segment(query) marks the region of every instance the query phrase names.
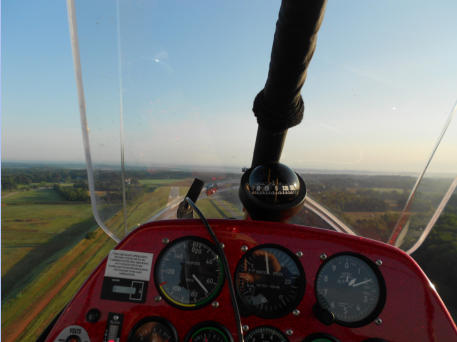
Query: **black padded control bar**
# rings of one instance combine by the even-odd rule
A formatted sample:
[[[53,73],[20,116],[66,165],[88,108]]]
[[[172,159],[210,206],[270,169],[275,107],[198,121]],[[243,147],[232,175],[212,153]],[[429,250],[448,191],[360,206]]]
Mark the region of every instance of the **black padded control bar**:
[[[317,39],[317,33],[322,23],[326,0],[283,0],[280,8],[272,50],[268,76],[264,89],[255,98],[253,109],[259,125],[259,129],[254,154],[252,167],[266,162],[279,161],[280,156],[287,129],[299,124],[303,118],[304,106],[300,92],[306,78],[306,71],[315,50]],[[272,151],[275,156],[268,157],[269,151],[261,151],[267,148],[271,149],[271,144],[267,144],[267,140],[273,140],[280,144]]]

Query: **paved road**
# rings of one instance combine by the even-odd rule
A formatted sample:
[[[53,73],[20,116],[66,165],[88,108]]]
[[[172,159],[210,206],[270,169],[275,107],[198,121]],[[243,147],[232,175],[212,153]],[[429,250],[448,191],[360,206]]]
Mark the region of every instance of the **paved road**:
[[[319,216],[333,228],[337,231],[347,233],[353,235],[357,235],[354,231],[324,207],[307,195],[305,199],[304,206]],[[184,196],[179,196],[179,187],[172,187],[166,207],[150,218],[149,222],[157,220],[176,219],[176,213],[179,203],[183,200]],[[219,189],[218,190],[215,195],[209,197],[217,201],[217,194],[221,192],[232,190],[238,186]],[[206,193],[202,192],[201,197],[203,198],[207,197]],[[230,209],[229,215],[233,214]],[[220,205],[220,202],[216,204]],[[238,215],[232,215],[235,217]]]
[[[171,187],[168,199],[167,205],[161,210],[150,218],[147,222],[149,222],[159,220],[176,219],[176,215],[178,204],[183,200],[184,196],[180,196],[179,193],[179,187]]]

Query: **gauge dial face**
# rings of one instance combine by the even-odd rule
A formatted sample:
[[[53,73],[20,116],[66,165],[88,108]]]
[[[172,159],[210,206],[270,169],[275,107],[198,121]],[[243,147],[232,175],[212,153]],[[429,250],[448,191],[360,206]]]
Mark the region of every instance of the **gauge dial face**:
[[[156,264],[155,275],[156,284],[161,294],[169,303],[183,309],[195,309],[209,303],[220,291],[224,281],[223,268],[222,263],[214,247],[207,241],[201,238],[195,237],[186,237],[174,241],[161,253]]]
[[[303,295],[305,287],[305,278],[303,269],[297,257],[285,248],[277,245],[262,245],[248,251],[241,259],[237,267],[235,278],[237,294],[241,304],[241,310],[244,315],[248,315],[252,314],[264,318],[276,318],[286,315],[298,305]]]
[[[337,339],[329,335],[321,333],[316,333],[318,334],[313,334],[307,337],[302,341],[304,342],[339,342]]]
[[[186,342],[231,342],[232,340],[229,334],[225,328],[215,323],[211,323],[207,324],[203,323],[194,328],[190,333],[186,339]]]
[[[261,326],[263,327],[258,327],[250,331],[245,337],[245,342],[287,342],[288,340],[286,336],[279,330],[273,327],[267,326]]]
[[[316,279],[316,293],[318,304],[323,308],[333,313],[338,324],[349,326],[361,326],[366,324],[373,320],[379,313],[384,305],[385,297],[385,288],[383,278],[376,266],[369,260],[362,256],[351,254],[338,254],[323,264],[318,272]]]
[[[159,342],[177,342],[176,332],[174,330],[170,325],[164,322],[159,321],[153,318],[142,320],[133,330],[129,337],[128,342],[148,342],[152,341]]]

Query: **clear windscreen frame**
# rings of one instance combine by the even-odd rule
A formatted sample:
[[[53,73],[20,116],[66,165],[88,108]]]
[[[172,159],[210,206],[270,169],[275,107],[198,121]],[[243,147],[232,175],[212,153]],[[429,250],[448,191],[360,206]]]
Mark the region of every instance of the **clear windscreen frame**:
[[[227,155],[218,155],[217,149],[210,151],[212,164],[198,155],[200,150],[212,145],[212,141],[228,140],[234,132],[233,127],[242,126],[241,139],[252,133],[248,140],[251,145],[256,129],[256,124],[252,117],[249,123],[238,117],[234,119],[236,125],[219,118],[209,119],[195,107],[197,102],[188,104],[158,101],[163,98],[170,99],[182,93],[183,86],[167,53],[154,46],[159,44],[153,39],[137,46],[139,51],[132,49],[132,40],[148,39],[147,27],[151,22],[147,15],[153,5],[155,10],[166,11],[166,6],[146,4],[140,1],[124,2],[103,1],[89,11],[88,4],[68,0],[68,11],[85,154],[91,200],[94,216],[102,229],[117,242],[142,224],[155,220],[177,218],[173,214],[196,175],[207,182],[201,199],[204,213],[209,218],[217,217],[242,219],[245,215],[237,196],[237,188],[243,166],[250,163],[250,157],[244,144],[234,146],[235,153],[243,154],[244,165],[237,162],[227,166]],[[357,218],[358,209],[328,198],[329,194],[338,197],[344,188],[355,192],[353,202],[362,201],[370,196],[368,187],[342,187],[328,192],[337,178],[353,184],[367,182],[375,173],[360,174],[312,170],[295,167],[293,157],[287,157],[287,147],[284,151],[286,163],[300,173],[310,188],[302,213],[291,222],[372,238],[395,245],[411,254],[423,243],[454,194],[457,183],[456,161],[449,158],[449,150],[455,149],[457,133],[454,106],[437,124],[441,129],[438,139],[427,144],[428,154],[424,153],[422,165],[407,175],[399,173],[398,177],[408,177],[402,186],[386,186],[373,192],[381,199],[386,191],[394,192],[384,200],[388,204],[397,197],[395,205],[372,211],[373,217],[361,209]],[[181,164],[166,158],[168,154],[181,151],[195,155],[196,162],[191,165],[188,159]],[[148,83],[144,81],[144,90],[133,94],[134,83],[147,78],[156,78]],[[109,60],[101,58],[97,53],[97,48],[109,50]],[[185,130],[195,121],[198,125],[194,137]],[[440,167],[444,164],[455,165],[451,172],[442,173]],[[145,124],[155,128],[152,133],[141,129]],[[151,160],[147,158],[148,153],[164,158]],[[299,138],[300,131],[291,137],[294,144]],[[163,119],[163,115],[176,117],[169,122]],[[202,75],[205,70],[196,68],[195,75]],[[205,88],[210,94],[211,84],[209,79]],[[148,108],[138,106],[139,103],[151,104]],[[305,119],[301,126],[305,127],[311,123]],[[380,173],[387,179],[393,173]],[[191,65],[184,65],[184,69],[192,71]],[[161,134],[161,124],[167,134]],[[213,200],[213,189],[218,198]],[[399,179],[392,179],[392,183],[397,183]],[[257,89],[252,89],[252,98]],[[359,152],[355,148],[353,157]],[[159,94],[151,96],[154,91]]]

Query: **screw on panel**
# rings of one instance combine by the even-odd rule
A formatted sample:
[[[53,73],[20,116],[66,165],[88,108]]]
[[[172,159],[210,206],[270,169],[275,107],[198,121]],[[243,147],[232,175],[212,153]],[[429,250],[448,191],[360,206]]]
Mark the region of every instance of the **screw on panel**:
[[[162,241],[162,243],[167,244],[171,241],[167,238],[163,238]]]
[[[223,250],[225,248],[225,244],[224,243],[220,243],[220,246]]]
[[[248,325],[243,325],[242,328],[243,331],[246,332],[250,329]]]
[[[377,261],[375,262],[377,266],[381,266],[383,263],[381,259],[377,259],[379,260],[375,260]]]
[[[219,303],[218,301],[214,301],[213,303],[212,301],[212,305],[214,308],[218,308],[220,304]]]
[[[299,257],[303,257],[303,252],[302,251],[298,251],[297,253],[296,251],[296,255]]]
[[[300,310],[296,309],[295,308],[292,312],[293,315],[295,316],[299,316],[300,314]]]
[[[292,333],[294,333],[292,329],[288,329],[287,331],[286,329],[286,333],[285,331],[286,335],[290,336],[294,334]]]
[[[162,299],[162,297],[160,296],[156,296],[154,299],[155,302],[160,302]]]
[[[327,255],[326,253],[322,253],[320,256],[321,261],[322,260],[326,260],[328,256]]]
[[[249,249],[247,245],[243,245],[242,247],[241,245],[241,251],[244,252],[245,252]]]
[[[383,322],[381,318],[376,318],[374,322],[375,322],[376,325],[381,325]]]

